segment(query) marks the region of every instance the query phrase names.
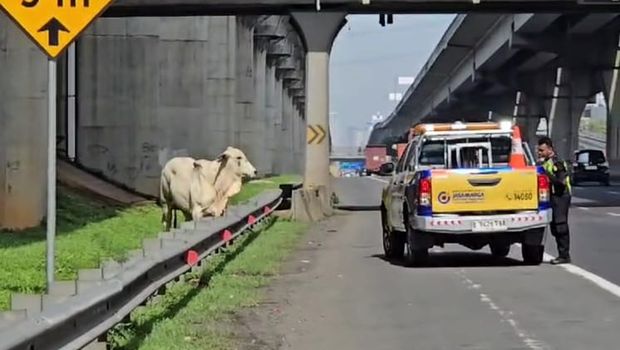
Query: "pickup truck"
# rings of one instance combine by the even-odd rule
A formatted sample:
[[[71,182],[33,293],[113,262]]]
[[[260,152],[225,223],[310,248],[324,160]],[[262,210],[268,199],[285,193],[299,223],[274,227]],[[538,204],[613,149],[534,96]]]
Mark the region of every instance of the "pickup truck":
[[[500,257],[507,256],[513,243],[520,243],[524,262],[538,266],[542,261],[544,250],[545,229],[551,220],[550,195],[550,182],[541,167],[537,166],[528,145],[520,140],[520,134],[515,137],[513,124],[509,122],[419,124],[415,127],[413,136],[407,145],[403,155],[395,166],[386,165],[392,177],[382,191],[381,212],[383,243],[385,254],[388,259],[400,259],[405,257],[408,266],[428,263],[430,248],[448,243],[456,243],[477,251],[489,244],[492,255]],[[510,162],[515,142],[522,145],[525,160],[519,167]]]

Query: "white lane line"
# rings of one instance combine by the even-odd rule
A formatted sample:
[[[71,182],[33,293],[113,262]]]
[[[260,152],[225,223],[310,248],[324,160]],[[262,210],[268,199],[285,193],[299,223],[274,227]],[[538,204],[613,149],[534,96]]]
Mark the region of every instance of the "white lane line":
[[[502,320],[510,325],[515,333],[530,350],[543,350],[550,349],[550,346],[541,341],[534,339],[532,335],[528,334],[524,329],[520,327],[518,323],[513,317],[513,312],[504,310],[499,307],[486,293],[479,292],[480,300],[499,315]],[[462,268],[461,271],[456,273],[461,277],[463,283],[466,284],[468,289],[480,290],[481,285],[474,282],[466,276],[465,272]]]
[[[590,210],[590,208],[584,207],[577,207],[578,209],[586,211]]]
[[[389,181],[379,178],[370,176],[366,178],[369,178],[373,180],[385,183],[389,183]]]
[[[593,283],[603,289],[620,298],[620,286],[617,285],[595,274],[577,266],[573,264],[561,264],[557,266],[563,267],[566,271],[583,278]],[[555,259],[555,257],[545,252],[543,256],[544,261],[548,262],[551,260]],[[519,243],[514,244],[520,247],[522,245]]]
[[[620,214],[618,213],[608,212],[607,214],[611,216],[618,217],[620,217]]]
[[[616,195],[620,195],[620,192],[614,191],[606,191],[610,194]]]

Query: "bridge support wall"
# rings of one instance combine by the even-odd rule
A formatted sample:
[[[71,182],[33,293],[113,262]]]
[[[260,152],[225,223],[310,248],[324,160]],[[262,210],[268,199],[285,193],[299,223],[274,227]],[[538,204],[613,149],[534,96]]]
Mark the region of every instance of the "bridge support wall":
[[[0,67],[3,67],[0,83],[0,229],[23,229],[39,225],[46,212],[47,126],[47,62],[44,55],[5,14],[0,12]]]

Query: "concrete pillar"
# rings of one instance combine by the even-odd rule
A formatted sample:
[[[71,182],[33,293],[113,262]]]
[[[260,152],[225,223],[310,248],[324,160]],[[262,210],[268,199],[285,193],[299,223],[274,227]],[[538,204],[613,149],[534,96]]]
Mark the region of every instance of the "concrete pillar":
[[[237,93],[236,89],[237,63],[237,19],[233,16],[216,16],[208,18],[208,26],[206,32],[208,36],[206,47],[208,57],[203,64],[207,72],[206,93],[205,103],[207,112],[202,115],[206,120],[206,127],[204,131],[208,138],[207,140],[211,146],[205,149],[208,158],[213,159],[229,145],[237,144],[237,135],[235,131],[239,130],[236,110],[237,103],[236,99]]]
[[[47,129],[47,61],[45,56],[5,14],[0,12],[0,67],[2,67],[2,77],[0,83],[0,228],[15,229],[23,229],[39,225],[45,214],[46,209]]]
[[[269,169],[269,173],[276,174],[275,162],[276,144],[275,140],[278,133],[275,123],[277,114],[276,111],[276,76],[274,62],[269,61],[266,70],[266,111],[265,109],[266,116],[265,120],[266,124],[266,139],[265,162]]]
[[[253,27],[252,20],[246,17],[237,17],[237,27],[236,36],[237,40],[236,63],[236,118],[236,123],[230,127],[233,137],[230,141],[232,146],[241,148],[251,161],[255,156],[256,143],[254,131],[256,124],[254,105],[255,98],[254,71],[254,50]]]
[[[554,147],[557,154],[564,159],[570,159],[573,151],[578,148],[578,133],[579,123],[581,116],[589,98],[586,94],[589,90],[588,77],[585,73],[572,72],[566,69],[558,67],[553,95],[550,105],[549,112],[549,133],[554,143]]]
[[[284,172],[285,164],[284,150],[282,146],[284,141],[284,125],[283,127],[284,112],[283,108],[285,101],[285,91],[283,86],[283,82],[278,76],[275,81],[275,87],[273,117],[275,134],[272,142],[274,151],[274,169],[277,174],[281,174]]]
[[[305,58],[306,64],[306,111],[307,125],[319,126],[329,134],[329,57],[334,39],[339,31],[346,22],[344,13],[312,13],[293,13],[292,16],[297,23],[303,34],[307,50]],[[328,200],[331,193],[331,179],[329,171],[329,143],[326,136],[320,144],[315,143],[306,145],[306,153],[304,179],[304,189],[311,189],[320,186],[325,188]],[[328,202],[323,204],[331,207]]]
[[[267,143],[267,112],[266,108],[267,68],[267,47],[268,41],[264,39],[259,39],[255,38],[254,51],[254,70],[255,74],[254,85],[255,92],[254,115],[255,120],[252,138],[255,139],[253,150],[248,156],[257,169],[259,175],[265,175],[271,173],[271,166],[269,163],[270,158],[267,153],[268,146]]]
[[[620,163],[620,69],[615,68],[603,75],[604,81],[603,91],[605,95],[608,109],[607,120],[607,149],[606,153],[609,161],[617,164]],[[613,67],[620,67],[620,37],[616,43],[616,49],[609,60]]]

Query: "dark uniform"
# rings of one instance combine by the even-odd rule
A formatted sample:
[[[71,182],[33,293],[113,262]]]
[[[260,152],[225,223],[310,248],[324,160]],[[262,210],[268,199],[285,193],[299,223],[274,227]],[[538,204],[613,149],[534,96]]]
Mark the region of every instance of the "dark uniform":
[[[552,235],[556,238],[559,259],[563,259],[570,260],[569,248],[570,244],[568,217],[569,208],[571,204],[571,197],[572,193],[568,168],[566,162],[561,160],[556,156],[546,160],[542,165],[551,182],[551,204],[553,212],[550,227]]]

